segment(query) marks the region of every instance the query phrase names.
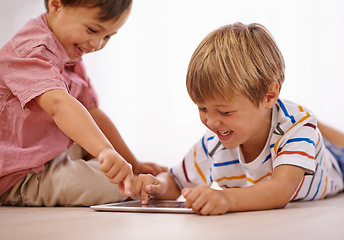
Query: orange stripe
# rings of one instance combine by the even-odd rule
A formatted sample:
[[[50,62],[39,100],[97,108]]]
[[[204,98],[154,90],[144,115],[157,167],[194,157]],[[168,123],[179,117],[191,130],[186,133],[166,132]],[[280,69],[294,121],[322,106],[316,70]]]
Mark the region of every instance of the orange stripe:
[[[246,178],[246,175],[241,175],[239,176],[227,177],[223,177],[216,180],[218,182],[224,180],[224,179],[227,180],[242,179]]]
[[[288,132],[297,125],[304,121],[311,116],[310,115],[307,111],[306,115],[307,116],[305,116],[296,123],[290,128],[286,131],[286,133]],[[278,147],[280,141],[282,137],[276,142],[276,143],[274,147],[274,151],[276,155]]]
[[[265,177],[273,175],[271,174],[273,173],[269,173],[259,179],[254,181],[255,180],[249,179],[251,178],[246,178],[247,180],[254,184],[264,179]]]
[[[246,178],[246,180],[254,184],[259,182],[268,176],[271,176],[272,174],[273,173],[269,173],[265,175],[257,180],[254,180],[250,178],[246,177],[247,176],[245,175],[236,176],[230,177],[223,177],[215,180],[218,182],[224,180],[231,180],[244,179]]]
[[[207,184],[207,182],[205,177],[201,170],[196,161],[196,154],[197,156],[196,151],[196,144],[194,147],[194,164],[196,169],[202,178],[205,183]]]
[[[315,158],[315,157],[308,154],[304,152],[300,151],[282,151],[284,152],[280,152],[276,157],[280,157],[278,156],[286,154],[290,155],[293,154],[297,154],[305,156],[308,158],[312,159],[313,161]]]
[[[324,191],[320,198],[320,199],[324,199],[323,198],[326,193],[328,182],[328,178],[326,175],[326,182]]]
[[[325,188],[323,193],[320,198],[321,200],[323,198],[326,193],[328,182],[328,177],[326,176]],[[324,164],[323,168],[325,169],[326,165],[326,162],[324,162]]]
[[[318,131],[318,141],[315,147],[316,149],[317,147],[320,142],[320,135]]]
[[[298,196],[299,192],[301,189],[305,179],[305,177],[304,175],[301,183],[294,196],[290,201],[292,201]]]

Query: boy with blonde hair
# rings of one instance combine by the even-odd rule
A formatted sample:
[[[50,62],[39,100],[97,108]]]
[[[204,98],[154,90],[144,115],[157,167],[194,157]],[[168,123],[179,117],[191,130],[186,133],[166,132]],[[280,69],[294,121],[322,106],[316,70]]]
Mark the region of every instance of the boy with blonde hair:
[[[170,173],[163,173],[155,177],[148,175],[140,175],[133,182],[132,197],[146,202],[149,197],[161,199],[175,199],[182,193],[186,200],[184,205],[203,215],[214,215],[228,212],[284,208],[290,201],[322,199],[333,195],[343,190],[343,176],[336,158],[325,146],[314,115],[307,109],[291,102],[279,99],[279,95],[284,79],[285,64],[281,53],[269,31],[262,25],[237,23],[219,28],[206,36],[195,51],[190,61],[186,82],[188,92],[192,100],[198,107],[201,121],[209,130],[184,158],[182,162],[170,169]],[[223,190],[211,189],[213,182],[217,183]]]

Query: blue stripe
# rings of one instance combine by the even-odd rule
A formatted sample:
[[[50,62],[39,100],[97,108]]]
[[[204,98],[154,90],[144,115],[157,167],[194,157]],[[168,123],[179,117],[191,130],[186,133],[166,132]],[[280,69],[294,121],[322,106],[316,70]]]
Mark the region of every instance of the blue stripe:
[[[270,153],[263,162],[262,164],[269,160],[270,158],[271,160],[271,153]]]
[[[205,136],[203,136],[202,139],[202,146],[204,151],[206,155],[207,157],[208,155],[208,153],[205,145],[205,141],[203,140],[205,140]]]
[[[319,164],[321,165],[324,158],[324,154],[323,150],[324,152],[323,148],[322,151],[321,158]]]
[[[294,125],[296,122],[293,116],[290,116],[286,108],[280,99],[278,99],[278,101],[282,110],[284,113],[286,117],[290,118],[291,121]]]
[[[299,142],[304,141],[310,143],[314,146],[315,146],[315,142],[311,140],[308,138],[292,138],[294,139],[290,139],[285,143],[288,144],[286,143]]]
[[[239,160],[232,160],[234,161],[230,161],[219,163],[214,163],[214,167],[219,167],[229,165],[238,164],[239,162]]]
[[[321,172],[320,181],[318,185],[317,190],[315,194],[311,200],[314,200],[319,191],[322,180],[323,173],[323,169]]]
[[[263,164],[270,159],[271,159],[271,152],[262,163]],[[270,145],[270,149],[274,148],[275,144],[276,143],[274,143]]]
[[[213,137],[215,136],[212,136],[208,138],[207,141],[209,141],[215,138]]]
[[[202,138],[202,146],[204,151],[206,155],[207,156],[208,156],[208,152],[206,147],[205,144],[205,134]],[[212,137],[207,138],[207,141],[209,141],[215,138],[213,137],[215,136],[210,136]]]
[[[181,190],[182,189],[184,188],[180,181],[179,180],[174,174],[172,168],[170,168],[170,171],[173,177],[177,182]]]

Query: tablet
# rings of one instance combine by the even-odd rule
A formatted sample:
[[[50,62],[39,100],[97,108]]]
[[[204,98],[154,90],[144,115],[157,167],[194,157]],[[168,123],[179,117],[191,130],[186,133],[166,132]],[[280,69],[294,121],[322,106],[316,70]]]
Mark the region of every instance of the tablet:
[[[105,211],[126,212],[148,212],[152,213],[156,212],[165,213],[195,213],[193,210],[185,207],[184,202],[180,201],[172,200],[155,200],[153,199],[148,201],[148,203],[143,205],[140,200],[127,201],[100,205],[91,206],[90,208],[97,211]]]

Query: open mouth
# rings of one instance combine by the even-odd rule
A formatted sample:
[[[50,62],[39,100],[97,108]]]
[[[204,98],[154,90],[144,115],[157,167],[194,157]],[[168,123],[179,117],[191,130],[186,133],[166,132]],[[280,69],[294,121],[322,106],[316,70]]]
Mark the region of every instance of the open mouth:
[[[221,136],[226,136],[233,132],[234,131],[218,131]]]
[[[75,56],[78,58],[82,57],[83,55],[88,53],[93,51],[91,49],[91,51],[82,47],[77,44],[74,44],[75,48]]]
[[[84,49],[77,45],[76,46],[78,49],[82,54],[87,53],[87,50]]]
[[[82,47],[77,46],[80,51],[85,52],[87,52],[81,48]]]

